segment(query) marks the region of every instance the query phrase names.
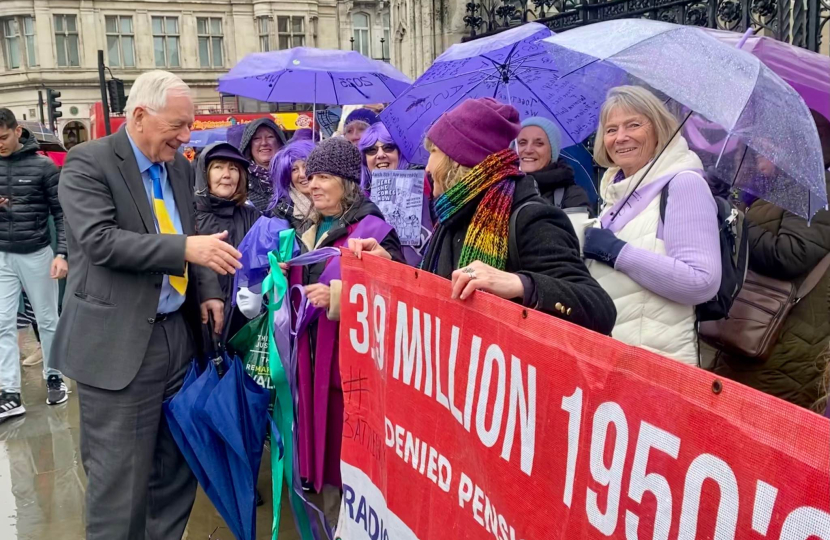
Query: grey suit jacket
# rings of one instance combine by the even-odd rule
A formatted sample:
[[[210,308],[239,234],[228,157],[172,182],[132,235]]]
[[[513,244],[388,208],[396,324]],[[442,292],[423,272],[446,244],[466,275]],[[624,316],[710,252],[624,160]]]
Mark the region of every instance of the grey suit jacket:
[[[196,235],[192,169],[185,157],[177,154],[174,161],[166,165],[183,228],[184,235],[165,235],[156,233],[154,217],[126,130],[122,129],[113,135],[76,146],[68,154],[59,183],[59,197],[64,213],[70,267],[63,308],[52,349],[52,365],[71,378],[84,384],[108,390],[122,390],[134,379],[143,361],[152,332],[164,274],[183,276],[186,235]],[[199,304],[208,299],[223,298],[216,274],[209,269],[190,264],[186,300],[182,310],[194,333],[200,323]]]

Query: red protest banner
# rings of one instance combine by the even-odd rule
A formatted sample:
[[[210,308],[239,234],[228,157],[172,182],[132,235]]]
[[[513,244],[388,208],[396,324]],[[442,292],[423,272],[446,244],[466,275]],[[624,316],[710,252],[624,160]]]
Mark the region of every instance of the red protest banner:
[[[485,539],[520,540],[605,538],[633,539],[736,539],[830,540],[830,420],[709,373],[590,332],[563,321],[479,292],[466,302],[450,301],[448,281],[420,271],[368,256],[361,261],[344,252],[340,355],[345,414],[341,466],[344,486],[340,531],[344,540]]]

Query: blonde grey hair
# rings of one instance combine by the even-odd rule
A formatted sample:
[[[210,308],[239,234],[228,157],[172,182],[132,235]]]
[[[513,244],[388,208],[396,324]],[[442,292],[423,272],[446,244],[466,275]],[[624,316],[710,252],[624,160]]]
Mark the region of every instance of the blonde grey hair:
[[[610,90],[600,112],[600,120],[594,144],[593,156],[597,164],[605,168],[613,167],[614,163],[610,157],[604,143],[604,136],[607,120],[612,110],[618,108],[637,114],[643,115],[652,125],[657,139],[657,143],[655,155],[667,146],[678,128],[678,122],[661,100],[648,90],[635,86],[619,86]]]
[[[164,109],[170,94],[190,96],[191,92],[189,86],[175,74],[161,70],[154,70],[141,74],[131,86],[125,109],[126,116],[128,121],[132,119],[136,108],[140,107],[150,109],[153,113]]]
[[[461,165],[445,154],[438,164],[436,172],[432,180],[440,183],[443,188],[443,191],[447,191],[467,175],[472,169]],[[425,138],[424,143],[425,148],[429,153],[435,149],[439,149],[429,138]],[[446,177],[441,178],[442,174]]]

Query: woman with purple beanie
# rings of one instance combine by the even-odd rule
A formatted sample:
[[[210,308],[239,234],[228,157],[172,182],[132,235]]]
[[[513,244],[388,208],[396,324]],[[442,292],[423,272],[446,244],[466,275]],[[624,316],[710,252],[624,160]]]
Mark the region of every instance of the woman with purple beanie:
[[[273,216],[287,220],[292,227],[300,234],[305,230],[310,212],[313,206],[310,196],[311,190],[309,180],[306,175],[306,160],[315,146],[310,140],[300,140],[291,143],[279,151],[271,160],[269,172],[274,196],[270,204],[269,209]]]
[[[466,99],[439,118],[426,133],[425,146],[429,153],[426,171],[433,181],[434,206],[438,222],[423,252],[422,270],[452,280],[451,297],[465,300],[480,290],[563,319],[600,333],[609,334],[616,316],[612,299],[590,275],[579,254],[579,244],[567,214],[540,198],[535,182],[519,170],[519,156],[509,147],[521,130],[518,109],[490,98]],[[376,239],[364,236],[349,241],[349,248],[360,256],[364,251],[374,256],[391,257]]]
[[[639,86],[620,86],[610,91],[602,107],[594,150],[594,160],[607,170],[600,183],[600,196],[605,202],[600,214],[601,228],[587,228],[583,250],[591,273],[614,300],[618,316],[611,336],[630,345],[642,347],[690,365],[698,365],[698,347],[695,306],[715,298],[721,283],[720,244],[716,203],[704,177],[702,162],[677,132],[678,122],[655,95]],[[668,185],[665,219],[660,218],[661,192]]]

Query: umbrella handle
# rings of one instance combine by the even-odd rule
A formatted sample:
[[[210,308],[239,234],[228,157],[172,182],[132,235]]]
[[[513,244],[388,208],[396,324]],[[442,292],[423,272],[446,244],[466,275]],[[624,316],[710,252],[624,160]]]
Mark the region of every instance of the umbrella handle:
[[[213,362],[220,377],[224,374],[224,368],[222,359],[224,348],[221,342],[221,336],[214,331],[215,326],[214,322],[213,313],[208,313],[208,331],[211,337],[211,341],[213,346],[212,362]]]

